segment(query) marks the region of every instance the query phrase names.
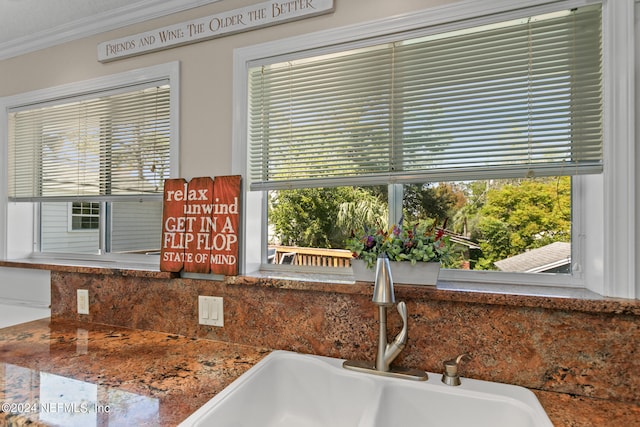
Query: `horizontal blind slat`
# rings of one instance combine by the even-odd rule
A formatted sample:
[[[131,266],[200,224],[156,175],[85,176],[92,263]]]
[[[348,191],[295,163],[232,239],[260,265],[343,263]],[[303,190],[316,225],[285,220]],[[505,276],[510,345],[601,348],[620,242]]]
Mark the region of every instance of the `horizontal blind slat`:
[[[328,183],[371,182],[409,182],[420,177],[440,180],[451,177],[480,178],[500,171],[508,177],[562,171],[567,174],[599,172],[602,168],[602,99],[600,6],[580,8],[550,19],[536,18],[484,27],[481,31],[432,36],[250,69],[249,160],[251,188],[288,188],[299,185],[324,186]]]
[[[170,98],[169,86],[162,86],[90,99],[85,98],[72,102],[62,100],[55,104],[47,103],[43,107],[35,106],[10,113],[9,197],[13,200],[40,200],[45,198],[94,197],[118,195],[134,197],[140,195],[161,194],[164,179],[169,176]]]

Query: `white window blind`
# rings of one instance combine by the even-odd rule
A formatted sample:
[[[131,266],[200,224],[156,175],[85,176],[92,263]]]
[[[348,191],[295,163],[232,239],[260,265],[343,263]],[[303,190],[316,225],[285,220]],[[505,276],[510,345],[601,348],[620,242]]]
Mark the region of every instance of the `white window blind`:
[[[599,5],[475,28],[251,68],[249,78],[249,175],[251,189],[278,189],[320,186],[370,184],[600,173],[602,169],[601,14]]]
[[[164,178],[169,178],[170,150],[170,92],[168,81],[160,81],[111,92],[55,101],[13,109],[9,114],[8,184],[10,201],[39,201],[55,199],[68,201],[81,200],[104,200],[133,197],[140,198],[162,196]]]

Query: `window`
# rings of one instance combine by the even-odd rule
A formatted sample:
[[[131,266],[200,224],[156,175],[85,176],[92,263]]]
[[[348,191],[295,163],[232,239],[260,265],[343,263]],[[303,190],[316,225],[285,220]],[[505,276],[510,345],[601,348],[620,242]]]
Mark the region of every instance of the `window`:
[[[622,4],[605,2],[606,13],[601,16],[598,1],[591,6],[568,2],[512,11],[506,2],[495,9],[505,13],[485,17],[482,2],[474,2],[464,9],[452,4],[399,20],[383,20],[344,29],[334,36],[327,32],[240,49],[236,53],[236,72],[246,72],[250,82],[245,86],[240,78],[236,86],[236,102],[246,105],[248,116],[237,119],[236,170],[247,174],[250,189],[246,194],[246,202],[256,208],[269,200],[261,190],[349,185],[390,184],[389,195],[396,183],[428,185],[482,180],[570,177],[571,274],[530,275],[444,271],[440,277],[458,281],[580,286],[608,295],[629,296],[628,284],[618,286],[612,277],[634,277],[629,248],[633,246],[621,228],[606,220],[624,212],[624,227],[633,227],[628,204],[617,187],[629,179],[631,172],[622,160],[634,142],[624,132],[617,145],[610,144],[611,129],[624,129],[630,115],[609,116],[607,90],[613,83],[609,77],[621,72],[624,55],[603,54],[613,44],[624,40],[630,28],[618,24],[626,13]],[[380,58],[449,37],[482,38],[468,35],[469,29],[480,29],[483,34],[504,34],[521,25],[527,27],[526,33],[534,34],[562,22],[569,26],[564,29],[592,47],[574,45],[568,49],[573,52],[583,51],[589,66],[571,64],[564,50],[564,72],[535,75],[536,67],[528,68],[524,92],[508,79],[494,78],[496,67],[504,61],[488,59],[489,68],[476,74],[475,88],[471,79],[466,86],[445,85],[460,70],[451,62],[434,88],[450,92],[436,105],[423,102],[431,93],[427,88],[415,97],[393,83],[385,102],[369,93],[370,83],[346,85],[343,98],[334,92],[321,112],[326,114],[321,120],[304,108],[321,97],[325,88],[313,78],[297,87],[287,74],[296,69],[311,73],[316,58],[329,62],[355,60],[353,67],[373,71],[375,62],[359,67],[356,62],[376,50]],[[354,107],[339,126],[331,128],[332,113],[347,110],[346,101],[357,97],[370,104],[364,108]],[[245,236],[268,235],[266,208],[262,208],[262,223],[247,217]],[[252,248],[246,247],[247,272],[266,262],[268,253],[265,247],[260,255]],[[486,87],[485,101],[504,108],[483,110],[478,104]],[[520,52],[529,60],[546,49],[540,46]],[[309,86],[319,90],[307,97],[299,96]],[[383,109],[401,121],[381,119]],[[329,135],[328,141],[319,142],[308,135]],[[421,111],[404,108],[412,103],[425,106]],[[428,62],[418,66],[421,71],[438,65]],[[422,84],[418,79],[407,79],[408,86]],[[614,256],[601,249],[606,246],[622,256]],[[620,125],[603,127],[603,123],[611,119]],[[602,36],[599,29],[602,18],[607,36]],[[390,211],[398,217],[398,201]],[[426,146],[432,156],[420,157]],[[491,142],[498,134],[503,145]],[[431,114],[431,119],[420,119],[419,114]],[[272,139],[280,144],[271,146],[265,142]],[[547,60],[559,51],[549,50]],[[358,147],[371,147],[370,154]],[[314,167],[313,162],[318,160],[323,167]],[[269,79],[279,71],[281,78]],[[452,62],[463,55],[451,55]],[[625,249],[616,250],[620,241]],[[344,76],[335,70],[332,76]],[[329,67],[320,74],[330,74]],[[403,147],[405,138],[411,142]]]
[[[95,230],[99,229],[100,208],[100,204],[96,202],[72,202],[70,206],[71,210],[70,216],[71,218],[70,224],[72,231]]]
[[[408,225],[423,222],[451,220],[446,231],[457,245],[455,259],[446,267],[519,272],[571,273],[570,179],[564,180],[562,196],[558,190],[561,177],[602,172],[601,7],[590,6],[379,44],[252,67],[249,71],[249,165],[251,189],[281,190],[267,198],[274,205],[269,212],[269,229],[288,245],[275,251],[302,252],[294,247],[345,248],[340,235],[349,234],[340,207],[368,200],[398,212]],[[346,186],[339,192],[326,188],[318,193],[308,189],[364,182],[395,186],[396,200],[390,200],[385,193],[363,189],[349,201]],[[381,216],[375,221],[388,228],[387,219]],[[473,225],[461,224],[464,214]],[[538,182],[522,179],[537,176]],[[305,207],[296,215],[296,205]]]
[[[249,72],[249,175],[251,190],[353,184],[365,180],[371,184],[441,181],[598,173],[602,172],[601,9],[597,6],[530,17],[460,30],[253,67]]]
[[[28,212],[24,207],[31,207],[34,235],[34,253],[49,254],[59,258],[69,254],[88,256],[110,256],[125,254],[123,261],[136,259],[136,255],[154,255],[137,259],[156,264],[160,247],[163,181],[176,173],[176,87],[178,67],[174,63],[19,96],[6,101],[8,114],[7,168],[8,176],[9,221],[15,224],[26,222],[15,212]]]
[[[129,197],[140,197],[161,193],[164,179],[168,177],[169,165],[170,104],[169,100],[170,88],[167,81],[146,83],[139,88],[123,88],[115,94],[92,94],[90,98],[68,99],[50,104],[30,105],[24,108],[16,108],[9,112],[9,198],[14,201],[35,200],[40,201],[55,198],[106,198],[118,196]]]
[[[352,253],[346,249],[351,235],[370,227],[376,230],[389,230],[390,207],[399,209],[404,227],[426,229],[441,228],[453,244],[446,259],[442,261],[443,268],[465,271],[500,271],[507,272],[572,274],[571,241],[572,229],[571,206],[571,176],[536,178],[427,183],[384,186],[313,188],[269,191],[268,221],[269,229],[268,243],[272,256],[269,263],[282,264],[284,254],[293,254],[291,263],[303,267],[309,266],[348,267]]]

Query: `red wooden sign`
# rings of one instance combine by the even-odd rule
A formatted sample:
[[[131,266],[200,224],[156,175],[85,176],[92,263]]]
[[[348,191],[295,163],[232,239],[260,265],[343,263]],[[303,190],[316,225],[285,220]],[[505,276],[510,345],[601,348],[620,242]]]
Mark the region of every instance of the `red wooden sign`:
[[[198,178],[193,178],[188,184],[188,195],[185,210],[185,214],[187,230],[187,244],[185,248],[185,256],[184,271],[198,273],[206,274],[210,272],[209,263],[211,248],[208,242],[210,235],[209,227],[212,217],[212,209],[214,185],[213,179],[209,177],[202,177]]]
[[[165,181],[164,188],[163,219],[163,229],[161,253],[160,266],[161,271],[178,272],[182,270],[184,262],[185,235],[184,208],[186,205],[186,195],[187,183],[183,178],[177,179],[169,179]]]
[[[160,271],[204,273],[231,275],[238,275],[239,225],[241,176],[222,176],[214,179],[207,177],[194,178],[188,183],[183,179],[170,179],[165,181],[163,212],[163,235],[160,265]]]
[[[239,244],[238,242],[239,214],[240,176],[224,176],[215,178],[214,187],[214,192],[215,202],[212,241],[211,240],[212,251],[210,259],[210,264],[211,272],[216,274],[233,275],[238,275],[238,265],[237,260]]]

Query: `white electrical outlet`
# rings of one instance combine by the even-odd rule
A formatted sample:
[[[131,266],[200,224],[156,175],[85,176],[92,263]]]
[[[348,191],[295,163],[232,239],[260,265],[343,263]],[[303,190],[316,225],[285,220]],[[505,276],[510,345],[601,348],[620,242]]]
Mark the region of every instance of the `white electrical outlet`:
[[[223,297],[199,296],[198,301],[199,324],[222,327],[224,326],[223,305]]]
[[[89,314],[89,294],[87,289],[77,289],[77,310],[78,314]]]

